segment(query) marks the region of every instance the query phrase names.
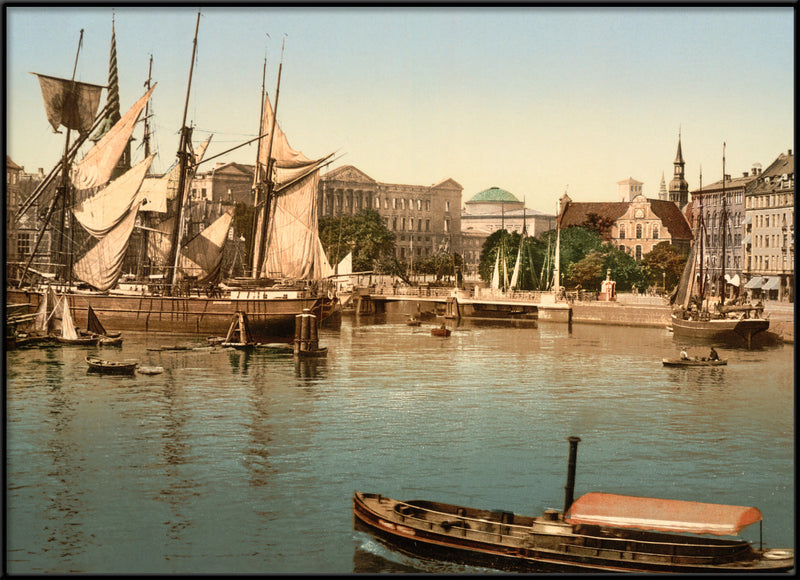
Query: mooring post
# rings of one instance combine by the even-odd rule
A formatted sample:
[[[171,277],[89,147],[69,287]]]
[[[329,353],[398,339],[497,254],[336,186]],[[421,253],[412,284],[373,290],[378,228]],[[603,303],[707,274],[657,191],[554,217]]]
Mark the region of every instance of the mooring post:
[[[580,437],[574,436],[570,436],[568,439],[570,446],[568,464],[568,469],[567,482],[565,486],[565,502],[563,512],[565,516],[574,501],[574,491],[576,464],[577,450],[578,444],[581,440]]]

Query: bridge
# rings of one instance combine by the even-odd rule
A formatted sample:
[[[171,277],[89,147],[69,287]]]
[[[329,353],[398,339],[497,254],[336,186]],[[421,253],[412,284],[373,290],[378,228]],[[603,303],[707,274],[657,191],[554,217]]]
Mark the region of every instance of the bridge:
[[[553,292],[529,291],[502,291],[476,287],[472,292],[451,287],[421,287],[378,285],[371,286],[357,288],[351,295],[356,314],[371,314],[384,311],[386,303],[407,301],[416,302],[427,302],[444,307],[435,309],[447,318],[456,319],[474,317],[481,318],[547,320],[557,322],[571,322],[572,308],[567,300],[557,300]]]

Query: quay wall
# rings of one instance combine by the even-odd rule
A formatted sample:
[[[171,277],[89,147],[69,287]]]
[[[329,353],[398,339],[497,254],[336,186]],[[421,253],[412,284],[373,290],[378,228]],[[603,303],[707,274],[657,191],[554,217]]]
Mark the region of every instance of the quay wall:
[[[670,307],[666,305],[648,304],[625,304],[618,302],[576,302],[572,304],[572,319],[573,323],[584,323],[607,324],[629,326],[666,327],[670,322]]]

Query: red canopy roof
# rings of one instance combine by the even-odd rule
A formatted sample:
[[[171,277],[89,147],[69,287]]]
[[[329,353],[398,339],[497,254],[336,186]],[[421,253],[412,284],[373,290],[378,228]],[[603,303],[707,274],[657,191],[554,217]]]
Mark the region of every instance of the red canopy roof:
[[[615,527],[685,533],[724,535],[735,535],[743,528],[762,519],[762,514],[757,508],[676,500],[649,498],[592,492],[582,496],[572,504],[566,515],[566,521],[573,524],[582,523]]]

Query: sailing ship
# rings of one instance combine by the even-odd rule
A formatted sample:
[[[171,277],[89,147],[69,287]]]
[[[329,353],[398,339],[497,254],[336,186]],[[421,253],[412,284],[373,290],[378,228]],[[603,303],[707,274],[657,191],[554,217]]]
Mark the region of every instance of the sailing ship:
[[[706,231],[701,210],[699,214],[698,225],[695,235],[695,242],[690,251],[684,271],[675,292],[670,299],[674,307],[671,315],[671,325],[674,336],[731,342],[745,341],[749,349],[752,345],[752,337],[769,329],[769,320],[763,316],[763,305],[755,305],[743,302],[726,305],[725,254],[727,219],[727,204],[725,190],[725,157],[723,144],[722,214],[721,214],[722,240],[720,285],[722,289],[716,301],[707,295],[709,287],[707,272],[704,272]]]
[[[232,211],[225,212],[207,228],[189,240],[185,230],[189,188],[197,166],[202,162],[208,141],[194,149],[186,120],[200,17],[198,12],[190,71],[176,164],[166,175],[141,187],[154,156],[150,155],[113,182],[109,179],[156,84],[75,164],[78,149],[102,122],[109,106],[96,116],[101,86],[39,75],[48,119],[55,130],[62,126],[67,128],[64,158],[18,211],[17,219],[27,210],[61,171],[62,185],[50,202],[46,215],[48,221],[58,205],[72,216],[62,217],[61,224],[75,220],[87,232],[91,247],[75,262],[73,236],[58,241],[56,283],[77,318],[86,321],[90,307],[117,330],[207,335],[224,333],[236,312],[246,312],[254,340],[292,340],[295,316],[307,309],[324,319],[337,299],[325,286],[324,278],[332,273],[318,237],[316,198],[319,171],[329,157],[313,160],[292,149],[278,125],[268,95],[264,94],[261,127],[270,129],[268,135],[260,131],[255,187],[258,216],[253,233],[253,277],[218,283],[224,246],[233,216]],[[162,272],[136,284],[120,284],[124,258],[139,214],[145,207],[170,209],[173,213],[150,230],[147,252],[152,264]],[[8,304],[28,304],[29,311],[36,311],[47,289],[35,284],[23,287],[32,255],[15,287],[7,289]],[[116,60],[113,56],[109,77],[116,77]],[[79,138],[71,144],[70,131],[77,131]],[[34,254],[41,241],[41,234],[35,243]],[[112,56],[116,50],[112,31]],[[83,200],[74,205],[75,196]]]

